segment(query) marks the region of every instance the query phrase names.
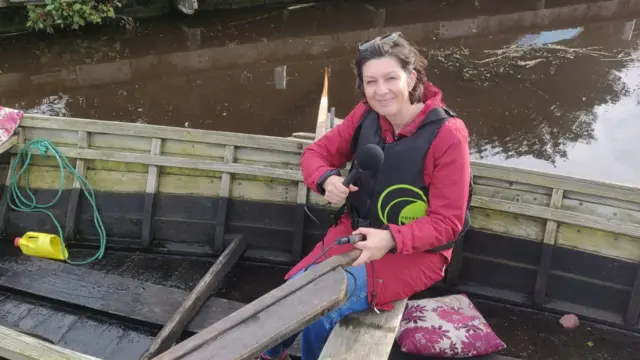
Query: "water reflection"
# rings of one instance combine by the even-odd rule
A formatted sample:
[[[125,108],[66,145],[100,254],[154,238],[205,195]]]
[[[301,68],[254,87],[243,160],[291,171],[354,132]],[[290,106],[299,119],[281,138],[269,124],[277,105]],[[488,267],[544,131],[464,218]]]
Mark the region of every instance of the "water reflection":
[[[631,137],[635,128],[631,115],[637,111],[640,97],[637,54],[639,37],[635,19],[640,16],[640,0],[584,1],[510,1],[432,1],[372,1],[366,7],[361,3],[327,3],[291,10],[199,14],[181,21],[164,19],[143,22],[134,33],[101,31],[80,36],[64,35],[53,41],[32,36],[0,40],[0,53],[7,55],[0,64],[0,104],[58,116],[69,116],[283,136],[300,131],[314,131],[324,66],[331,67],[329,97],[338,117],[344,116],[357,101],[351,64],[356,42],[389,30],[401,30],[408,39],[418,44],[430,58],[430,80],[443,89],[447,103],[464,118],[472,134],[472,149],[475,159],[640,184],[640,170],[633,169],[630,156],[640,153]],[[534,50],[505,52],[504,47],[542,45]],[[631,59],[602,60],[619,56]]]
[[[594,102],[593,107],[587,110],[577,110],[564,119],[557,119],[553,123],[554,127],[539,130],[537,136],[521,136],[531,140],[523,146],[531,146],[525,151],[521,151],[519,155],[505,151],[509,146],[500,147],[503,143],[499,141],[485,142],[479,149],[476,141],[475,158],[496,163],[586,177],[636,185],[640,185],[640,171],[636,160],[640,152],[640,144],[637,140],[637,136],[640,132],[640,124],[638,117],[640,106],[640,60],[624,69],[613,70],[608,79],[603,79],[601,84],[612,92],[610,96],[584,98],[585,103]],[[539,152],[528,150],[539,148],[544,153],[557,155],[550,161],[542,161],[546,158],[539,156]],[[512,134],[516,137],[523,134]]]

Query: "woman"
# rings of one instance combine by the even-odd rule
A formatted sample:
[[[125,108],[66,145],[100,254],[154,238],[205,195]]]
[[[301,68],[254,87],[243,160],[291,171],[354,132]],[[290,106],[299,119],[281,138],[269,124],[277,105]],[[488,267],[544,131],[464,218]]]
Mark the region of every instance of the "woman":
[[[322,260],[357,248],[362,250],[361,255],[347,270],[355,276],[348,276],[348,300],[341,306],[302,330],[302,360],[317,359],[331,331],[340,319],[348,314],[372,308],[377,311],[393,309],[392,303],[426,289],[441,279],[450,260],[453,242],[469,227],[468,210],[471,180],[467,130],[463,122],[445,107],[440,90],[426,80],[427,61],[397,32],[360,44],[355,66],[357,78],[356,87],[363,99],[340,124],[305,149],[301,159],[301,167],[305,183],[333,204],[346,204],[340,209],[344,212],[319,244],[286,275],[287,280],[303,272],[318,257]],[[361,147],[373,143],[384,149],[384,162],[376,174],[365,174],[347,188],[337,169],[343,167]],[[287,349],[293,341],[293,337],[262,354],[260,359],[287,359]],[[337,239],[352,234],[365,234],[366,240],[355,244],[333,246],[323,257],[321,253]]]

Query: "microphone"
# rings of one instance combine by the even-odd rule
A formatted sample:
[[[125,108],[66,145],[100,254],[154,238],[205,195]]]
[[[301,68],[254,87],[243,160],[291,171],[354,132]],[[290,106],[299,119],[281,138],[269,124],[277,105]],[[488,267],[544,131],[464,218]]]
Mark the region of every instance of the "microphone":
[[[381,148],[374,144],[366,144],[361,150],[357,152],[353,168],[355,169],[347,175],[343,181],[343,185],[348,188],[360,176],[363,171],[372,172],[376,172],[384,161],[384,154]]]

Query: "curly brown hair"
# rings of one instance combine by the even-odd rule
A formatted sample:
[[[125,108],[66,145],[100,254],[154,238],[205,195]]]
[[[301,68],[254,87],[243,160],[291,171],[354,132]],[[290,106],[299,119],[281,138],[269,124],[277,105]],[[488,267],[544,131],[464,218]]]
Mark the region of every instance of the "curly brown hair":
[[[424,89],[424,82],[427,80],[426,73],[428,63],[426,59],[420,54],[416,48],[403,38],[401,33],[395,33],[378,37],[359,46],[361,47],[357,57],[353,64],[356,72],[356,89],[366,105],[367,102],[364,90],[362,68],[368,61],[382,57],[391,56],[397,59],[403,69],[409,73],[413,70],[417,73],[416,83],[409,93],[409,98],[412,105],[422,100]]]

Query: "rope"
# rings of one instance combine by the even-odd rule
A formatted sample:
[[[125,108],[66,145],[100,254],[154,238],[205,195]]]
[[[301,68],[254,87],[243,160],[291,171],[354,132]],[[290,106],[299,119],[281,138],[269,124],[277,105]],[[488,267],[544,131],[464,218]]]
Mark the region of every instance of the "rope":
[[[65,170],[69,171],[79,182],[84,193],[87,197],[93,208],[93,216],[94,222],[100,237],[100,247],[97,253],[92,257],[86,260],[80,261],[72,261],[66,258],[66,262],[75,265],[82,265],[90,263],[103,257],[106,245],[106,232],[102,223],[96,204],[94,192],[88,182],[82,175],[78,174],[68,160],[50,141],[43,139],[35,139],[28,142],[18,153],[14,162],[10,165],[9,204],[13,209],[23,212],[40,212],[48,214],[53,221],[58,230],[62,245],[63,253],[67,249],[64,241],[62,229],[52,213],[45,209],[52,206],[60,197],[64,188],[64,180]],[[60,178],[58,192],[55,198],[47,204],[37,204],[35,197],[29,186],[28,168],[31,160],[31,149],[36,149],[42,157],[49,158],[49,151],[54,155],[58,163]],[[20,192],[18,188],[20,177],[24,175],[25,187],[29,200],[24,197]],[[21,170],[16,174],[16,166],[21,163]]]

